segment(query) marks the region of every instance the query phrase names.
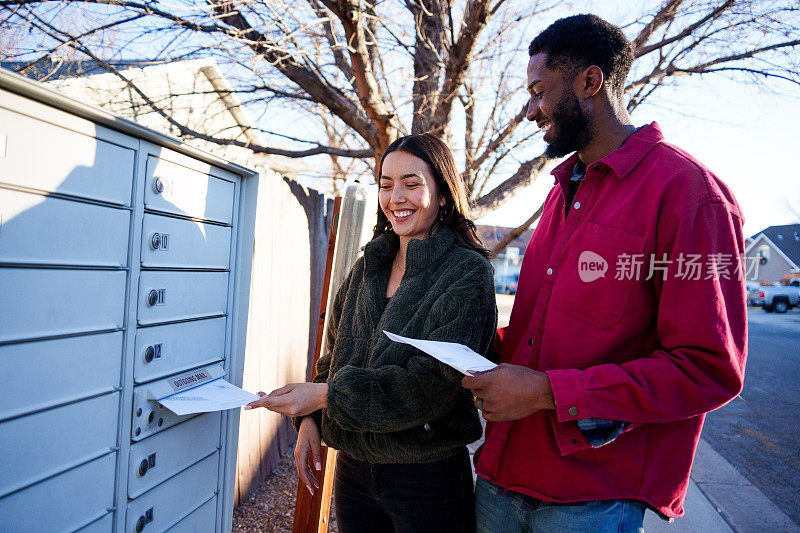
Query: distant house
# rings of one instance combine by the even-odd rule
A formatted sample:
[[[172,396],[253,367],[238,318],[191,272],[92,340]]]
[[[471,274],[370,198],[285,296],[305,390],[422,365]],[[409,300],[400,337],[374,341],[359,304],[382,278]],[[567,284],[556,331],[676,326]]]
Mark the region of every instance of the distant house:
[[[521,267],[521,261],[533,233],[534,229],[529,229],[509,244],[505,251],[492,260],[495,272],[495,287],[498,292],[516,292],[516,283]],[[485,247],[491,250],[514,229],[510,227],[481,225],[476,227],[478,235]]]
[[[745,252],[747,265],[755,265],[751,269],[752,274],[748,276],[748,280],[754,279],[764,282],[773,283],[778,282],[785,278],[787,274],[800,272],[800,224],[771,226],[752,236],[747,241]]]
[[[130,60],[110,63],[111,67],[135,85],[144,95],[140,94],[116,74],[94,61],[42,61],[22,70],[22,63],[3,62],[0,66],[40,81],[62,94],[87,104],[98,106],[145,126],[179,138],[189,144],[223,158],[253,169],[270,169],[284,176],[295,178],[309,169],[304,163],[285,157],[254,153],[244,147],[225,145],[183,135],[178,127],[154,109],[153,105],[163,110],[178,123],[202,135],[260,145],[267,143],[251,116],[239,100],[214,58],[194,59],[194,60],[159,62]]]

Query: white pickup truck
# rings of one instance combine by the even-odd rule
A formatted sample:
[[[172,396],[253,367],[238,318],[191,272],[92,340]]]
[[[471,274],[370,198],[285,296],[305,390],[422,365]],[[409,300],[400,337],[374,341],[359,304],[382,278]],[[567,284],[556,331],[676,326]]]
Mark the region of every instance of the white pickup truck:
[[[767,312],[771,312],[784,313],[793,307],[800,305],[800,279],[792,279],[788,285],[782,286],[763,286],[758,288],[758,295],[751,301],[755,305],[759,305]]]

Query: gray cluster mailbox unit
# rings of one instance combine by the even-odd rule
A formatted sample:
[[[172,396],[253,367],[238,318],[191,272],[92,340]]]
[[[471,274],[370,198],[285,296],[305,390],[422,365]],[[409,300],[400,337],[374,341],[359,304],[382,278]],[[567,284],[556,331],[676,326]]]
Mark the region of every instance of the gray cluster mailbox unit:
[[[63,97],[18,76],[0,71],[0,490],[0,532],[90,531],[104,532],[231,531],[239,410],[176,417],[156,400],[220,377],[241,386],[253,247],[258,175],[135,124]]]

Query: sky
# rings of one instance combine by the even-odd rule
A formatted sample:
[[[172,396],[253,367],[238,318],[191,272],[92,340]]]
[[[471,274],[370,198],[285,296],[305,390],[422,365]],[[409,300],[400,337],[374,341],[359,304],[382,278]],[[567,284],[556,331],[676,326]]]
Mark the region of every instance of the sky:
[[[800,88],[784,82],[776,85],[784,94],[779,94],[718,76],[684,78],[676,89],[665,87],[632,114],[634,124],[640,126],[656,120],[663,131],[667,141],[680,147],[698,159],[731,188],[741,207],[745,218],[744,234],[749,237],[772,225],[800,223],[800,167],[795,163],[800,137]],[[499,209],[480,219],[479,224],[517,226],[526,220],[541,203],[554,184],[549,175],[539,179]],[[592,2],[587,9],[611,20],[630,2]],[[531,155],[542,150],[540,145],[531,143]],[[537,128],[533,122],[520,127]]]

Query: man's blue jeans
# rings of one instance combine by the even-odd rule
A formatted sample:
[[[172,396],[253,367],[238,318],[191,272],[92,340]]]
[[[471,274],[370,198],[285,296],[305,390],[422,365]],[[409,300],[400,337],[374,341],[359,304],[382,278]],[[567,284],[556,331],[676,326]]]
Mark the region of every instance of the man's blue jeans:
[[[500,532],[505,533],[543,533],[638,532],[644,533],[643,522],[646,505],[642,502],[631,500],[609,500],[560,504],[541,501],[531,497],[505,489],[478,476],[475,492],[475,507],[478,533]]]

